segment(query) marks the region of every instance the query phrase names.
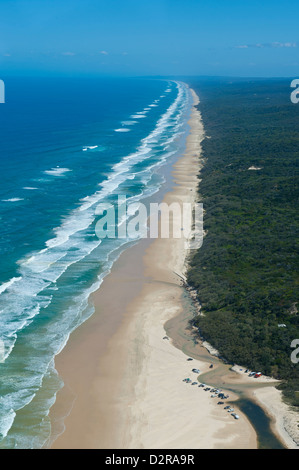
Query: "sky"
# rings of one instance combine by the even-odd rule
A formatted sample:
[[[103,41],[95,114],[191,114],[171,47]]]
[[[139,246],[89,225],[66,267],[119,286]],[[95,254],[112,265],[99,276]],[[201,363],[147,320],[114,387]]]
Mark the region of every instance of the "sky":
[[[96,0],[0,0],[0,78],[7,75],[124,76],[208,76],[299,77],[299,0],[293,0]]]

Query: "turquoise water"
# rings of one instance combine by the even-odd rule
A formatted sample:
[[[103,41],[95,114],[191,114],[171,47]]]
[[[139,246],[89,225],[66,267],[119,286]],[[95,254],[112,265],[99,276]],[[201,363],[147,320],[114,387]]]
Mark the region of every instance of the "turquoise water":
[[[102,202],[116,203],[118,195],[126,196],[128,203],[140,201],[156,193],[166,180],[158,169],[182,150],[191,101],[189,89],[183,83],[161,80],[144,80],[32,79],[6,79],[6,104],[1,107],[0,122],[0,257],[0,338],[4,347],[5,362],[0,363],[0,448],[40,448],[48,438],[51,430],[48,413],[57,392],[63,384],[55,369],[54,357],[65,345],[71,333],[94,312],[89,299],[90,293],[96,290],[122,250],[132,242],[130,238],[100,240],[94,231],[98,219],[96,208]]]

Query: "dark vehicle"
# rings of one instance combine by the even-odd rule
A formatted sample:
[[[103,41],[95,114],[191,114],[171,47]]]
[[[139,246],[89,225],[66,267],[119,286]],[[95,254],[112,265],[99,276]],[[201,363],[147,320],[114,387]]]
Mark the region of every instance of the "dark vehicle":
[[[219,393],[218,396],[220,399],[225,399],[229,398],[229,395],[225,395],[224,393]]]

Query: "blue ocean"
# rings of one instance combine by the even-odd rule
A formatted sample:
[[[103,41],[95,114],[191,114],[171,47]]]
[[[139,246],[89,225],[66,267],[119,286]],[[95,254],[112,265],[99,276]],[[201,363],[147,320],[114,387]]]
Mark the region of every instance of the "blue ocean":
[[[51,434],[51,425],[48,415],[57,393],[64,384],[55,369],[55,356],[65,346],[71,332],[93,314],[93,306],[89,298],[91,293],[100,287],[102,281],[121,252],[136,241],[128,238],[99,239],[94,231],[97,219],[96,209],[99,203],[107,202],[114,203],[119,195],[125,195],[128,202],[139,202],[156,194],[166,181],[160,168],[182,152],[192,100],[187,86],[181,82],[149,79],[16,78],[6,80],[6,103],[0,106],[0,327],[0,448],[41,448]]]

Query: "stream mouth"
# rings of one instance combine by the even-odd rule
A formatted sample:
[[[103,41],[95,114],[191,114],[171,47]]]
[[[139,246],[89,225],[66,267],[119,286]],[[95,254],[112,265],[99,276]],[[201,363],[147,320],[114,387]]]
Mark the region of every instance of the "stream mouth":
[[[272,430],[271,425],[271,420],[262,408],[254,400],[250,398],[250,394],[257,388],[263,388],[266,386],[273,386],[273,383],[267,384],[258,383],[254,382],[250,383],[238,383],[238,373],[230,369],[233,365],[224,363],[221,359],[210,354],[200,343],[194,334],[189,322],[194,316],[195,311],[189,296],[183,289],[182,300],[183,310],[177,317],[170,320],[164,325],[165,330],[167,334],[172,340],[174,346],[183,351],[186,355],[208,363],[213,364],[213,368],[199,376],[200,382],[205,383],[215,388],[219,388],[234,393],[238,398],[228,403],[238,407],[243,414],[247,417],[256,432],[257,438],[258,449],[287,449]]]
[[[255,383],[249,384],[235,384],[228,382],[237,373],[230,369],[230,365],[224,364],[218,359],[211,356],[211,364],[213,361],[215,369],[214,368],[210,371],[200,376],[200,380],[214,387],[224,389],[235,394],[239,399],[229,402],[233,407],[238,407],[242,413],[246,416],[252,425],[256,433],[257,437],[258,449],[286,449],[286,448],[271,429],[271,420],[262,408],[254,400],[250,398],[250,394],[254,389],[263,388],[268,385]],[[269,384],[268,386],[273,386],[273,384]],[[198,355],[198,359],[200,359],[200,355]],[[204,356],[206,359],[206,352]]]
[[[241,398],[233,403],[247,416],[247,417],[256,431],[258,442],[258,448],[261,449],[287,449],[274,434],[271,429],[271,421],[262,408],[255,403],[251,400],[246,398]]]

